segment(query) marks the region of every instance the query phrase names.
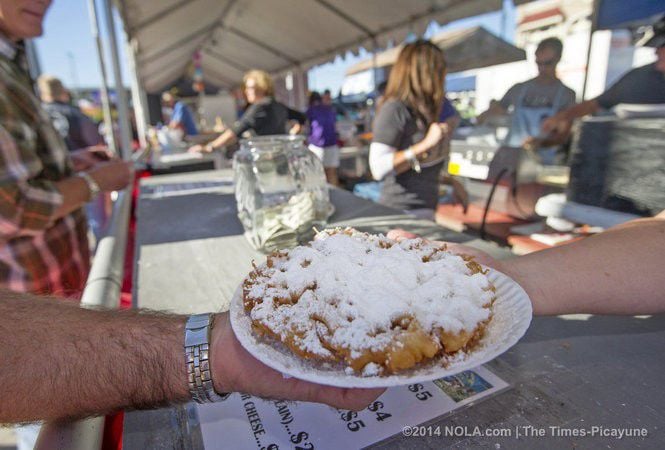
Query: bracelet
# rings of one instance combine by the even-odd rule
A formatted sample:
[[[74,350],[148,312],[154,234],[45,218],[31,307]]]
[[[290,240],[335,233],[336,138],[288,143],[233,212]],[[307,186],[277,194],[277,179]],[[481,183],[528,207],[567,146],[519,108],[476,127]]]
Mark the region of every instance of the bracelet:
[[[210,354],[210,334],[212,318],[212,314],[198,314],[190,316],[187,320],[185,328],[185,341],[184,345],[187,370],[189,391],[194,401],[200,404],[218,402],[225,400],[230,396],[230,393],[218,394],[214,389],[211,372],[209,356]]]
[[[86,172],[77,172],[76,176],[84,180],[88,188],[89,192],[89,201],[93,200],[96,196],[100,193],[101,189],[97,182]]]
[[[410,164],[413,170],[417,173],[421,173],[421,168],[420,163],[416,155],[411,146],[404,150],[404,155],[407,160]]]

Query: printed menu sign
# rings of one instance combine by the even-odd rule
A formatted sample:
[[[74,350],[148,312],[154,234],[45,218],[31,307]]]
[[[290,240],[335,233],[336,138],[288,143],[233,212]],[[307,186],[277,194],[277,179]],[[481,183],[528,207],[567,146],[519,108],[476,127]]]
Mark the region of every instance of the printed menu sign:
[[[268,450],[287,449],[307,450],[343,448],[349,450],[366,446],[402,432],[404,426],[415,426],[440,416],[504,389],[508,384],[483,366],[459,374],[432,381],[391,388],[365,409],[359,412],[339,410],[323,405],[302,402],[270,401],[244,394],[234,394],[222,403],[197,406],[205,448],[226,448],[254,450],[264,449]]]

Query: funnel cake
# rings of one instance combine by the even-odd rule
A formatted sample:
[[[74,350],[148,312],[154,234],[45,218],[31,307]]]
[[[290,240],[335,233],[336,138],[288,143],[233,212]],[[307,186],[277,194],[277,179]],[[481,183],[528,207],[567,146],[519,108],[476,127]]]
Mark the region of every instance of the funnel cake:
[[[397,242],[380,235],[371,235],[348,228],[322,231],[310,245],[272,253],[262,265],[254,267],[242,284],[243,306],[251,318],[253,333],[281,342],[301,358],[331,363],[342,362],[347,372],[370,376],[395,374],[444,355],[469,350],[481,336],[486,325],[491,318],[494,288],[481,266],[470,258],[447,252],[445,246],[414,239]]]

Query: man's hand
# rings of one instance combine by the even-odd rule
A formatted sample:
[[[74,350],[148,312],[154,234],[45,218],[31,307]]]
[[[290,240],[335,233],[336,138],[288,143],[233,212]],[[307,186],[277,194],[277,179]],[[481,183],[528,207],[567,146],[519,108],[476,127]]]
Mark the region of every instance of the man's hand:
[[[529,136],[523,141],[522,146],[523,148],[530,151],[534,151],[538,149],[542,144],[542,139],[537,138],[533,136]]]
[[[214,150],[211,144],[203,145],[197,144],[192,146],[188,148],[188,153],[201,154],[206,153],[210,153]]]
[[[122,189],[127,186],[131,178],[133,171],[133,166],[131,162],[127,162],[120,160],[114,160],[96,165],[87,173],[96,181],[102,191],[117,191]]]
[[[107,146],[101,145],[93,146],[73,151],[69,154],[74,167],[74,170],[78,172],[87,170],[99,163],[109,161],[114,158]]]
[[[570,132],[572,125],[572,120],[563,112],[559,112],[553,116],[546,119],[542,122],[541,129],[543,135],[562,136],[568,136]]]
[[[188,152],[191,153],[201,153],[204,151],[204,147],[201,145],[199,143],[188,148]]]
[[[289,135],[295,135],[300,134],[303,128],[301,124],[297,122],[289,129]]]
[[[216,392],[242,392],[261,397],[324,403],[334,407],[342,409],[361,410],[383,393],[384,389],[351,389],[326,386],[316,384],[294,378],[285,378],[278,372],[266,366],[249,354],[242,346],[236,338],[232,329],[228,313],[223,313],[215,315],[213,330],[211,351],[212,374]]]
[[[493,258],[486,253],[475,248],[456,243],[437,241],[433,241],[436,243],[445,244],[450,252],[460,255],[468,255],[473,257],[476,262],[495,269],[501,271],[501,265],[500,261]],[[408,232],[402,229],[394,229],[387,232],[387,237],[399,241],[406,239],[412,239],[419,238],[419,236],[413,233]]]

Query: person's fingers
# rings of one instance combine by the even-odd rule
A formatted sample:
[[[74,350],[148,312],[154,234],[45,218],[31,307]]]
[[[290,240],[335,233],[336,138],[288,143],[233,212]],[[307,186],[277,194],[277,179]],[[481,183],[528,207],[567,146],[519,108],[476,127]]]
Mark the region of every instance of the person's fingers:
[[[305,400],[323,403],[336,408],[359,411],[366,407],[386,390],[382,388],[366,389],[360,389],[342,388],[316,385],[311,383],[306,383],[313,389]]]
[[[557,122],[555,130],[558,134],[566,134],[569,128],[569,123],[565,120],[561,120]]]
[[[543,125],[542,129],[544,134],[558,133],[560,132],[561,124],[559,121],[552,121],[551,123],[547,123]]]
[[[462,244],[443,241],[432,241],[433,244],[445,245],[447,250],[455,254],[472,256],[476,262],[485,265],[496,268],[499,266],[499,262],[484,252]],[[387,234],[388,238],[398,241],[405,239],[412,239],[420,237],[413,233],[411,233],[402,229],[392,229]]]
[[[344,409],[348,409],[358,411],[363,409],[385,392],[385,388],[374,388],[372,389],[345,389],[342,397]]]
[[[387,233],[387,237],[390,239],[396,240],[398,241],[404,239],[411,239],[418,238],[419,236],[415,234],[402,229],[392,229]]]

